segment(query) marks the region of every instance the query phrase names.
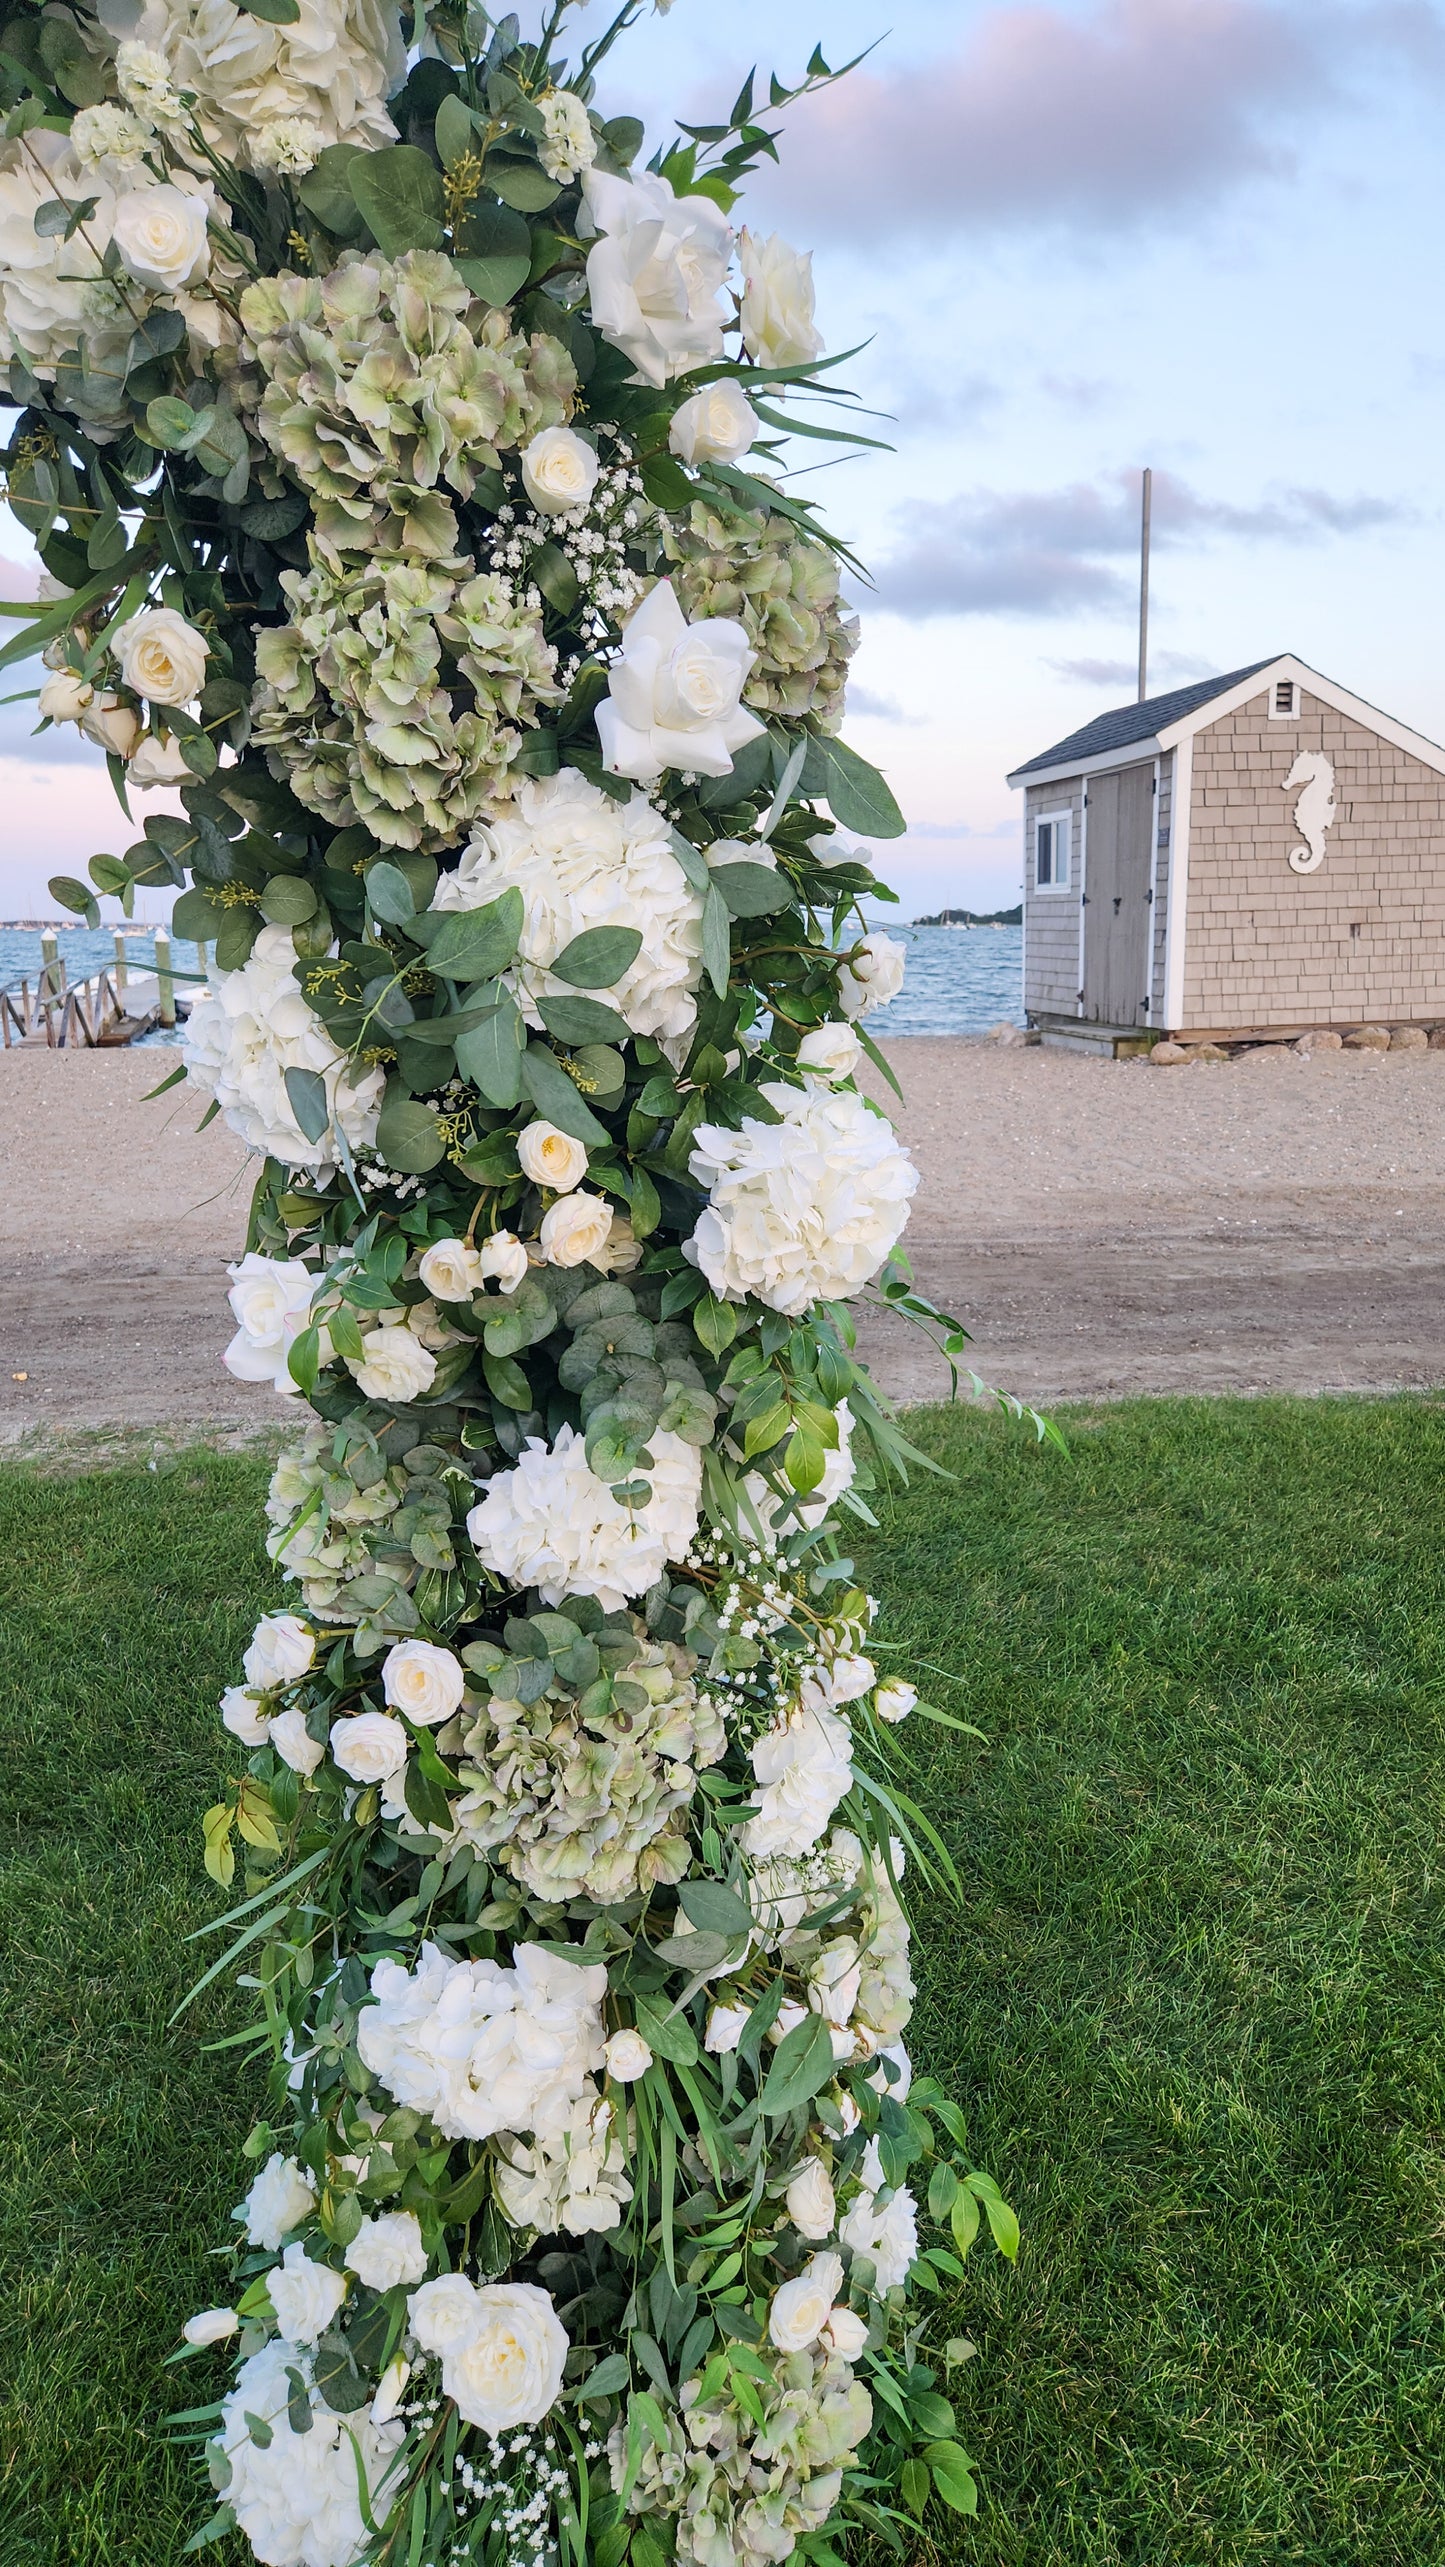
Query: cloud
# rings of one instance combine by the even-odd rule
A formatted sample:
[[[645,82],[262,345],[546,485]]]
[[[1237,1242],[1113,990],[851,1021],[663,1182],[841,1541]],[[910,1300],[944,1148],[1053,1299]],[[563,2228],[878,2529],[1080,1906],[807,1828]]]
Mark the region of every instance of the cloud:
[[[1005,493],[979,489],[948,502],[917,502],[898,513],[908,539],[876,572],[879,601],[891,611],[915,618],[943,614],[1009,614],[1044,617],[1117,609],[1136,595],[1139,534],[1139,475],[1125,471],[1096,483],[1077,483],[1052,492]],[[1152,536],[1156,549],[1219,538],[1304,544],[1409,521],[1414,512],[1400,503],[1363,494],[1346,499],[1316,488],[1288,488],[1250,507],[1210,498],[1165,472],[1154,472]]]
[[[1297,165],[1286,134],[1308,132],[1322,108],[1349,104],[1372,70],[1438,77],[1445,68],[1445,29],[1427,0],[1163,0],[1099,0],[1085,13],[1055,5],[996,5],[979,18],[952,56],[887,72],[865,69],[792,112],[788,157],[773,191],[810,217],[815,230],[873,243],[883,234],[1075,227],[1095,232],[1184,217],[1242,183],[1289,178]]]
[[[1073,681],[1110,689],[1134,685],[1137,680],[1137,660],[1082,657],[1075,659],[1050,659],[1046,664],[1060,676]],[[1166,651],[1150,655],[1149,672],[1151,684],[1163,678],[1181,685],[1215,673],[1214,662],[1188,654]]]
[[[849,685],[847,699],[849,716],[915,727],[927,719],[923,715],[909,713],[892,697],[876,693],[856,683]]]

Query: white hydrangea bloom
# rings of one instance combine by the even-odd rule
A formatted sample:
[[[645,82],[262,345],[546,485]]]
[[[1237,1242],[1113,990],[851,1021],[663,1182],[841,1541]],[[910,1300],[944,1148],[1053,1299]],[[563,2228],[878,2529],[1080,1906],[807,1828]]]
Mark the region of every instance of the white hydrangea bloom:
[[[483,1564],[519,1586],[535,1587],[548,1605],[558,1605],[567,1594],[592,1595],[609,1611],[646,1592],[669,1562],[684,1558],[696,1534],[701,1490],[701,1455],[677,1434],[653,1432],[646,1447],[654,1457],[649,1503],[630,1512],[588,1467],[583,1435],[565,1425],[550,1449],[541,1438],[530,1437],[515,1468],[492,1477],[484,1497],[467,1518],[468,1530]]]
[[[182,1047],[190,1082],[219,1102],[224,1121],[252,1148],[290,1165],[318,1170],[337,1164],[336,1122],[353,1151],[373,1144],[385,1082],[382,1069],[363,1071],[353,1082],[350,1066],[303,995],[294,971],[295,949],[291,929],[273,924],[263,929],[244,967],[220,975],[212,988],[199,997],[188,1020]],[[315,1071],[325,1079],[334,1123],[317,1143],[308,1142],[295,1118],[285,1086],[285,1072],[292,1067]]]
[[[274,24],[240,12],[230,0],[147,0],[138,18],[128,9],[129,98],[140,112],[169,112],[157,82],[168,74],[173,89],[194,92],[196,120],[207,142],[230,164],[268,166],[260,145],[277,124],[302,120],[316,130],[317,149],[343,142],[375,146],[396,140],[384,103],[406,74],[396,13],[382,0],[299,0],[299,16],[290,24]],[[136,73],[140,48],[146,48],[156,65],[145,88]]]
[[[82,161],[66,134],[35,126],[28,133],[0,145],[0,363],[21,352],[42,377],[52,379],[60,353],[75,345],[92,310],[88,292],[102,273],[102,260],[112,234],[116,194],[92,163]],[[58,197],[72,203],[94,196],[95,208],[69,242],[60,234],[37,235],[33,220],[40,206]]]
[[[903,1231],[919,1174],[887,1121],[873,1112],[859,1095],[809,1075],[800,1088],[767,1081],[759,1091],[783,1119],[770,1125],[747,1116],[738,1130],[699,1124],[689,1164],[694,1179],[708,1187],[710,1198],[684,1251],[720,1297],[736,1300],[751,1295],[787,1315],[799,1316],[815,1302],[852,1295],[876,1274]]]
[[[373,2004],[362,2010],[356,2040],[362,2060],[399,2103],[429,2115],[448,2138],[483,2139],[499,2133],[550,2133],[564,2129],[572,2105],[586,2090],[586,2078],[602,2067],[604,2034],[600,2007],[606,1991],[605,1966],[576,1967],[537,1944],[518,1944],[511,1969],[489,1960],[456,1963],[430,1943],[423,1944],[414,1973],[391,1961],[380,1961],[372,1975]]]
[[[868,2143],[861,2170],[864,2187],[839,2224],[839,2240],[853,2253],[869,2256],[875,2263],[878,2290],[886,2291],[903,2283],[918,2253],[917,2204],[908,2186],[900,2186],[885,2205],[880,2206],[876,2197],[885,2187],[876,2138]]]
[[[366,2409],[342,2418],[329,2410],[313,2386],[310,2357],[300,2346],[279,2338],[245,2361],[224,2404],[217,2446],[230,2464],[230,2478],[225,2493],[241,2530],[264,2567],[351,2567],[366,2546],[367,2534],[359,2505],[357,2453],[377,2518],[384,2517],[390,2500],[383,2487],[406,2432],[400,2421],[377,2426]],[[298,2370],[308,2387],[312,2413],[311,2430],[298,2435],[290,2423],[288,2369]],[[271,2434],[264,2448],[253,2437],[247,2414],[259,2417]]]
[[[475,834],[456,871],[443,877],[432,900],[433,909],[466,910],[484,906],[515,883],[523,892],[526,911],[517,963],[510,976],[528,1022],[540,1028],[539,998],[574,994],[549,966],[577,935],[600,926],[623,926],[642,931],[642,947],[618,983],[595,994],[622,1015],[635,1034],[674,1037],[690,1032],[695,1017],[694,990],[700,973],[702,896],[690,887],[671,848],[669,824],[641,792],[620,805],[570,767],[551,777],[521,782],[513,803]]]
[[[784,1722],[760,1736],[754,1743],[750,1755],[759,1789],[757,1817],[747,1823],[742,1836],[743,1850],[756,1859],[801,1856],[818,1843],[837,1805],[851,1786],[851,1735],[847,1722],[829,1708],[799,1708]]]
[[[496,2192],[507,2217],[515,2227],[535,2229],[540,2235],[601,2233],[617,2227],[633,2191],[626,2173],[625,2135],[611,2102],[598,2095],[590,2083],[560,2130],[529,2145],[515,2141],[505,2143],[495,2171]]]

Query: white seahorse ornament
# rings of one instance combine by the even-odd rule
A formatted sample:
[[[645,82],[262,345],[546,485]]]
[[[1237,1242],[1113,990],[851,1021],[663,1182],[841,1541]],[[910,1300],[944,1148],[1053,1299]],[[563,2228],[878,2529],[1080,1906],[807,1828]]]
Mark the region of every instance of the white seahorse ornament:
[[[1292,850],[1287,858],[1291,869],[1301,876],[1315,872],[1325,859],[1327,833],[1337,814],[1332,761],[1320,751],[1300,750],[1282,788],[1287,792],[1303,786],[1295,810],[1295,823],[1307,843]]]

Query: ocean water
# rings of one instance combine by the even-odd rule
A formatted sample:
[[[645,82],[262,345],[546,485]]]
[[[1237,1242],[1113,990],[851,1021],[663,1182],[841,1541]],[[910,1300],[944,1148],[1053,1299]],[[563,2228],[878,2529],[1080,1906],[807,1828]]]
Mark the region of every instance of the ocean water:
[[[907,968],[903,991],[890,1005],[869,1015],[868,1032],[879,1039],[978,1033],[1005,1019],[1022,1023],[1022,930],[1018,927],[961,930],[889,926],[886,930],[907,948]],[[95,932],[79,925],[60,931],[57,942],[71,982],[114,962],[113,935],[108,927]],[[40,933],[0,925],[0,988],[27,976],[33,987],[41,965]],[[125,938],[129,968],[136,975],[154,970],[154,936],[141,932]],[[197,970],[196,948],[178,941],[171,948],[176,972]],[[175,1039],[157,1033],[150,1042]]]
[[[885,1041],[908,1036],[942,1036],[983,1032],[1004,1019],[1022,1024],[1022,927],[959,929],[897,927],[881,921],[908,953],[903,989],[892,1003],[869,1014],[866,1028],[873,1038]]]

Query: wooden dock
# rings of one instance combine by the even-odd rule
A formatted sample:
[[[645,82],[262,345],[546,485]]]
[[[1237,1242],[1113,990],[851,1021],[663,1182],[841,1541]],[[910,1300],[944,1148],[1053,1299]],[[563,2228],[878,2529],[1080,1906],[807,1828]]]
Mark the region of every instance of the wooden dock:
[[[0,990],[0,1048],[96,1049],[128,1045],[161,1025],[172,1025],[189,1013],[190,991],[178,992],[171,970],[132,975],[122,959],[76,983],[68,983],[64,964],[47,955],[32,987],[28,977]]]

